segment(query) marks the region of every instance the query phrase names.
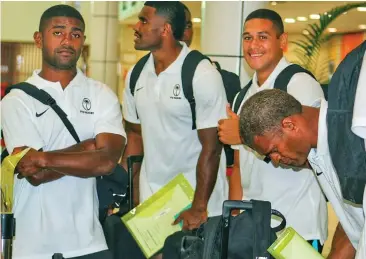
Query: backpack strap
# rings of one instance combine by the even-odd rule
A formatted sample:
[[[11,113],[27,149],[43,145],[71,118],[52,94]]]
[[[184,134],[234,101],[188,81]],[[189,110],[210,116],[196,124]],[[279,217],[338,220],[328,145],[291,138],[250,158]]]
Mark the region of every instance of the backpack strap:
[[[250,200],[253,204],[252,213],[252,217],[254,224],[254,235],[253,254],[254,258],[270,258],[270,254],[267,250],[271,243],[271,203],[267,201]]]
[[[240,106],[243,101],[246,94],[252,84],[252,80],[250,80],[248,84],[242,89],[240,91],[237,96],[234,100],[232,106],[232,108],[233,112],[237,114],[239,111]]]
[[[77,143],[81,142],[73,126],[69,120],[68,121],[67,115],[57,104],[54,98],[45,91],[41,89],[39,89],[35,86],[31,84],[24,82],[17,84],[6,88],[5,94],[8,94],[11,90],[16,89],[18,89],[23,91],[30,96],[42,103],[51,107],[56,113],[60,118],[66,127]]]
[[[142,57],[136,64],[133,69],[131,73],[129,84],[130,89],[132,96],[134,96],[136,84],[139,77],[149,57],[151,53],[148,53],[148,54]]]
[[[274,86],[275,89],[279,89],[283,91],[287,92],[287,86],[294,74],[299,73],[306,73],[315,79],[316,79],[314,75],[309,71],[305,69],[299,65],[295,64],[292,64],[288,66],[283,70],[280,73],[277,77],[275,81]]]
[[[196,130],[196,112],[195,108],[196,106],[195,99],[193,93],[193,79],[196,69],[198,65],[202,60],[206,59],[210,61],[210,59],[198,51],[197,50],[193,50],[188,53],[183,63],[182,70],[182,84],[183,92],[185,96],[189,103],[192,115],[192,130]]]

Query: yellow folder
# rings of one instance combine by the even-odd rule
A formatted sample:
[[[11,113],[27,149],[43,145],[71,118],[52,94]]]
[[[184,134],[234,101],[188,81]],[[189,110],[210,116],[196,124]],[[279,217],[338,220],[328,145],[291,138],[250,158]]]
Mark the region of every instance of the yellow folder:
[[[280,234],[275,242],[268,248],[268,252],[276,259],[324,259],[309,243],[292,228],[288,227]]]
[[[194,190],[183,174],[179,174],[167,184],[149,198],[121,218],[138,244],[145,256],[149,258],[159,251],[163,247],[165,239],[170,235],[177,231],[181,230],[181,226],[178,224],[173,226],[174,216],[190,205],[194,196]]]
[[[14,174],[14,170],[16,166],[21,159],[30,149],[31,148],[28,148],[14,155],[10,155],[6,157],[3,161],[1,165],[0,179],[1,195],[1,214],[11,213],[12,212],[13,202],[13,194]]]

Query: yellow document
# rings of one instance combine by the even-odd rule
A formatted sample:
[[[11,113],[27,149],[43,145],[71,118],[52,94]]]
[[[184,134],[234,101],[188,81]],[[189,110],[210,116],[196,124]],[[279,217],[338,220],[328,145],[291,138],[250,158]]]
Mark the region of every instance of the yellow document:
[[[3,161],[1,165],[0,181],[1,193],[1,214],[12,213],[13,197],[14,172],[16,166],[21,159],[30,149],[31,148],[28,148],[14,155],[10,155],[6,157]]]
[[[288,227],[280,234],[275,242],[268,248],[268,252],[276,259],[324,259],[321,254],[320,254],[301,236],[292,228]]]
[[[194,190],[183,174],[179,174],[166,185],[144,202],[132,210],[121,218],[135,239],[145,256],[149,258],[157,252],[163,247],[165,239],[170,235],[177,231],[181,230],[181,226],[179,224],[175,225],[171,225],[175,219],[175,215],[179,213],[192,203],[194,194]]]

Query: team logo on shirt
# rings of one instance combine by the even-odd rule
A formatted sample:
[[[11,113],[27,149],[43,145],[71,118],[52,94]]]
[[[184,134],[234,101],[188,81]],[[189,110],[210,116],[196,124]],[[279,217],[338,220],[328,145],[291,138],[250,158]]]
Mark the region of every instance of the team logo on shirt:
[[[179,84],[175,84],[177,85],[174,85],[173,90],[173,96],[169,97],[172,99],[181,99],[181,97],[179,97],[181,90],[181,86]]]
[[[93,114],[95,113],[90,111],[91,107],[91,103],[90,99],[86,98],[85,97],[82,101],[82,108],[85,110],[80,110],[81,113],[89,114]]]

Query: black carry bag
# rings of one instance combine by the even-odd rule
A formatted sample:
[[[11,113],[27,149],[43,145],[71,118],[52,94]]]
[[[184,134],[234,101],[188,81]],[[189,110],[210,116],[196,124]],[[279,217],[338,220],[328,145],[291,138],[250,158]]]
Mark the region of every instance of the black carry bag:
[[[138,155],[136,156],[129,156],[127,160],[129,181],[127,190],[128,200],[128,205],[126,209],[122,209],[120,208],[119,212],[107,217],[103,225],[102,225],[105,237],[109,250],[112,254],[112,258],[115,259],[124,258],[122,253],[126,250],[119,249],[125,245],[124,243],[125,241],[121,235],[121,232],[126,231],[120,218],[129,211],[133,209],[133,166],[137,163],[141,163],[143,159],[143,155]]]
[[[276,210],[271,210],[271,206],[270,202],[253,200],[249,201],[235,201],[229,200],[224,202],[223,207],[223,215],[210,218],[209,220],[198,229],[193,231],[183,231],[177,232],[167,238],[164,245],[163,254],[163,259],[255,259],[259,258],[264,259],[272,259],[273,257],[268,253],[267,249],[276,239],[276,232],[280,231],[286,227],[286,220],[282,214]],[[271,215],[275,215],[283,220],[280,225],[271,229]],[[231,210],[246,210],[237,216],[231,217]]]
[[[96,177],[97,183],[97,190],[99,202],[99,218],[102,223],[106,217],[108,209],[119,208],[123,211],[127,212],[125,208],[129,206],[129,198],[127,192],[129,175],[127,173],[119,163],[109,175]],[[76,142],[79,144],[80,140],[73,126],[67,117],[67,115],[57,104],[54,98],[44,90],[39,89],[35,86],[25,82],[7,87],[6,92],[7,95],[11,90],[16,89],[21,90],[27,94],[45,105],[48,105],[59,117]],[[1,161],[9,154],[5,148],[1,155]]]

